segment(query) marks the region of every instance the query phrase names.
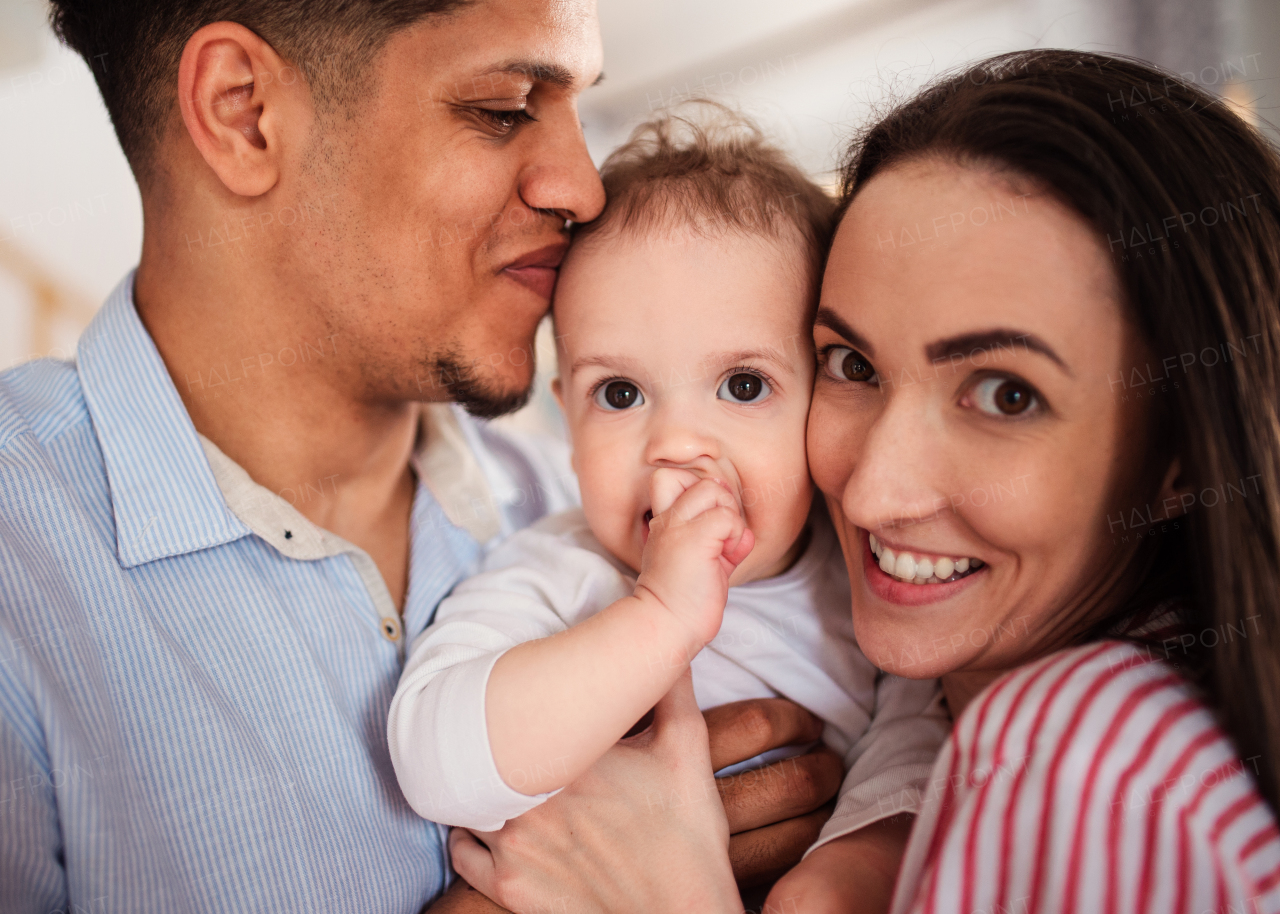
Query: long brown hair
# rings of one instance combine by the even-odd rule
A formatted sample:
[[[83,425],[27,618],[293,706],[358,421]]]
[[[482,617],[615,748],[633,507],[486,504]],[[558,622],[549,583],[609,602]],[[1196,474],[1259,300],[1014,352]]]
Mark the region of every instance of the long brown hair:
[[[1155,439],[1165,466],[1176,456],[1194,499],[1175,536],[1141,528],[1118,614],[1147,609],[1176,593],[1184,604],[1194,662],[1188,665],[1244,759],[1259,757],[1258,784],[1274,810],[1280,811],[1280,358],[1280,161],[1274,148],[1220,100],[1175,76],[1128,58],[1048,49],[997,56],[937,82],[872,125],[853,144],[844,168],[840,216],[863,186],[886,167],[915,157],[942,156],[969,165],[1007,169],[1042,186],[1091,222],[1112,254],[1131,313],[1160,365],[1135,366],[1143,383],[1157,372],[1174,377],[1151,402]]]

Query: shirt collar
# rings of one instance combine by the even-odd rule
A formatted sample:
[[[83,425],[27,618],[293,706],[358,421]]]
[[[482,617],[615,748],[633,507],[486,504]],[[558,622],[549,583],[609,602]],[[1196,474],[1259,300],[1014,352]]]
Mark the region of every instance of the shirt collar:
[[[418,447],[413,458],[414,471],[428,487],[451,524],[466,531],[478,544],[488,544],[503,531],[500,504],[477,456],[480,444],[467,434],[459,407],[445,403],[423,405]]]
[[[77,364],[83,392],[104,457],[116,524],[118,558],[124,568],[224,544],[255,532],[287,556],[302,559],[317,558],[353,549],[348,542],[312,524],[281,497],[257,485],[242,469],[197,433],[154,342],[135,311],[132,271],[114,290],[78,343]],[[416,473],[435,497],[415,513],[415,529],[449,529],[454,551],[474,561],[475,545],[489,543],[501,530],[498,504],[466,434],[457,408],[447,403],[424,406],[420,445],[413,458]]]
[[[472,568],[481,551],[476,536],[485,534],[490,524],[480,513],[462,518],[476,521],[471,529],[455,521],[433,495],[431,482],[422,472],[425,465],[443,466],[451,474],[457,471],[453,464],[475,464],[476,460],[463,435],[426,438],[412,458],[420,481],[414,502],[411,526],[410,586],[404,603],[403,628],[408,642],[425,628],[439,603],[460,577]],[[250,530],[288,558],[312,560],[348,553],[384,620],[397,615],[381,576],[366,553],[341,537],[311,522],[286,499],[254,482],[247,472],[204,436],[198,438],[226,504]],[[426,413],[424,409],[423,438],[449,422],[439,411],[433,421]],[[470,470],[446,477],[445,484],[465,478],[470,486],[481,486]]]
[[[117,536],[117,553],[122,566],[130,567],[227,543],[248,535],[251,530],[229,510],[209,465],[194,426],[151,337],[138,316],[133,302],[133,271],[115,289],[79,341],[76,360],[83,393],[102,452],[110,489]]]

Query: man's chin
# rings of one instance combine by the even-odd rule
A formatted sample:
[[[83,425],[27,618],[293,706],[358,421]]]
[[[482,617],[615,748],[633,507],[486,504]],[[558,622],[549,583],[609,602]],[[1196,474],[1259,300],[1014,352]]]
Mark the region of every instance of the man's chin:
[[[527,376],[513,379],[481,376],[463,361],[455,357],[439,360],[436,377],[440,378],[450,401],[458,403],[470,414],[479,418],[491,419],[512,413],[527,404],[531,396],[534,373],[531,369]]]
[[[472,384],[461,387],[451,387],[450,392],[452,400],[462,406],[470,415],[484,419],[492,419],[512,413],[526,405],[531,396],[532,386],[527,386],[523,391],[507,392],[490,390],[483,385]]]

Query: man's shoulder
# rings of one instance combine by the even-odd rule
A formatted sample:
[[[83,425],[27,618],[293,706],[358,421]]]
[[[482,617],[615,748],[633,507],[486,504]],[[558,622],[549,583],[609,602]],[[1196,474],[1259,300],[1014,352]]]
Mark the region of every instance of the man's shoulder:
[[[42,445],[47,445],[75,426],[90,421],[75,365],[67,361],[46,358],[25,363],[0,373],[0,449],[8,449],[17,438],[29,435]]]
[[[480,457],[495,489],[496,494],[514,503],[536,503],[539,517],[561,512],[579,503],[576,475],[572,471],[569,446],[564,440],[549,433],[529,432],[497,422],[473,418],[461,410],[456,410],[463,424],[478,447]]]
[[[473,418],[455,404],[430,404],[424,411],[424,442],[417,455],[417,469],[451,523],[467,532],[479,544],[489,547],[546,516],[566,510],[578,504],[577,486],[565,443],[549,435],[528,434],[499,423]]]

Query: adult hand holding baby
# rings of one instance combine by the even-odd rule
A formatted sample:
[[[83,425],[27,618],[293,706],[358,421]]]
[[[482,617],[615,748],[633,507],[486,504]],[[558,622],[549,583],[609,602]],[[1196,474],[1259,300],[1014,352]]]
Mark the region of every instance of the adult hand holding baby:
[[[727,598],[730,575],[752,550],[755,536],[747,526],[739,500],[726,483],[682,468],[660,467],[653,472],[650,485],[652,515],[636,588],[637,598],[654,600],[690,629],[693,653],[715,637],[720,625]]]
[[[706,724],[695,700],[688,670],[656,705],[653,725],[638,736],[619,743],[557,797],[505,825],[500,831],[476,835],[458,828],[451,833],[450,848],[456,871],[469,883],[510,911],[650,912],[742,912],[742,908],[729,859],[729,826],[712,771]]]

